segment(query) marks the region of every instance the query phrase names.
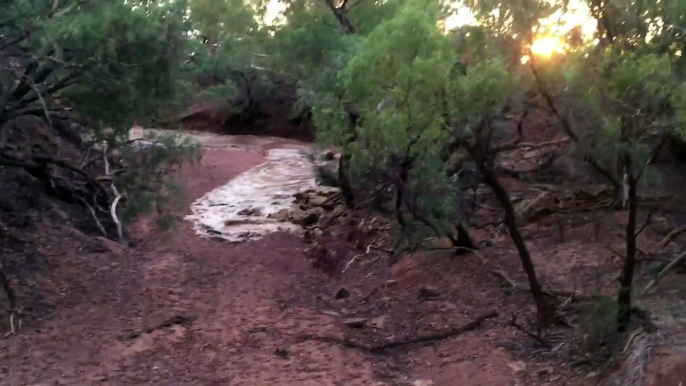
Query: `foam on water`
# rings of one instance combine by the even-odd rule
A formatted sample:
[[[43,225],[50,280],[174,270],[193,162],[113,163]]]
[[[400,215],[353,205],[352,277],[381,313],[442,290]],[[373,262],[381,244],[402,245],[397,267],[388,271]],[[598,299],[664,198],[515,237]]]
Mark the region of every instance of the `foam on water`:
[[[281,223],[267,217],[281,210],[291,208],[295,193],[316,186],[314,166],[303,149],[274,149],[268,151],[266,162],[243,173],[226,184],[210,192],[192,204],[192,214],[186,218],[194,222],[196,232],[202,236],[219,237],[234,242],[261,237],[269,233],[281,230],[296,231],[301,227],[291,223]]]

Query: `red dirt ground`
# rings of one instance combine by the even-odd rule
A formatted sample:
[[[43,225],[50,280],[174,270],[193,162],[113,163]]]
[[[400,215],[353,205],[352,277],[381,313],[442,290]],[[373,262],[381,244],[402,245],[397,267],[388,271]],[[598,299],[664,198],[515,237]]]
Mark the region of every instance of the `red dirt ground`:
[[[34,320],[30,314],[18,335],[0,342],[0,383],[4,385],[75,385],[98,384],[123,385],[147,384],[170,385],[374,385],[372,364],[357,352],[312,342],[290,347],[290,342],[300,333],[337,332],[331,317],[299,305],[309,300],[298,298],[318,281],[302,256],[303,245],[295,235],[278,234],[250,244],[233,245],[196,237],[190,224],[184,223],[173,233],[161,234],[144,220],[131,229],[139,244],[129,251],[105,241],[108,252],[89,252],[85,244],[91,242],[82,235],[73,234],[67,245],[77,254],[60,258],[66,263],[46,279],[53,285],[53,278],[63,277],[68,270],[74,282],[64,284],[68,300],[56,299],[52,302],[59,309],[47,320]],[[264,160],[258,152],[208,151],[201,165],[188,168],[182,172],[190,198],[195,198]],[[176,315],[195,319],[191,323],[160,328],[123,343],[121,338],[127,331],[152,327]],[[49,249],[63,253],[64,240],[54,239]],[[286,359],[276,356],[274,351],[282,346],[289,351]],[[46,237],[60,235],[60,229],[46,230]]]
[[[46,269],[35,273],[34,285],[19,289],[20,299],[30,292],[41,293],[40,306],[24,316],[24,325],[17,335],[0,341],[0,385],[317,385],[508,386],[523,385],[596,385],[592,376],[575,374],[569,364],[575,359],[571,341],[557,341],[550,335],[555,351],[540,350],[536,342],[507,324],[512,311],[520,311],[523,322],[531,320],[531,297],[525,292],[510,289],[484,267],[498,267],[519,283],[526,282],[508,238],[501,229],[476,230],[473,236],[479,240],[491,240],[493,247],[454,259],[447,250],[418,253],[389,268],[383,254],[362,255],[343,275],[332,280],[312,269],[305,257],[305,244],[293,234],[273,234],[264,239],[236,245],[197,237],[190,223],[181,222],[176,230],[164,233],[157,230],[151,220],[141,220],[130,229],[137,243],[129,250],[105,239],[88,237],[66,226],[46,225],[38,235]],[[568,229],[567,240],[561,243],[550,227],[526,229],[527,239],[541,276],[549,288],[572,290],[589,287],[588,276],[607,283],[618,267],[600,243],[591,243],[583,232],[590,219],[583,218]],[[181,172],[188,194],[178,215],[186,215],[190,202],[264,160],[263,151],[207,150],[201,164],[187,167]],[[385,355],[371,355],[333,343],[297,339],[304,334],[340,337],[367,342],[398,340],[457,327],[492,309],[501,314],[468,333],[424,347],[411,346]],[[676,386],[682,380],[684,355],[669,352],[648,371],[654,385]],[[342,325],[344,317],[368,317],[370,326],[353,330]],[[343,286],[352,294],[345,300],[334,300],[334,294]],[[429,284],[435,296],[428,300],[418,296]],[[0,331],[7,331],[7,320],[1,318]],[[573,335],[570,329],[562,329],[562,334]],[[617,229],[612,223],[605,232]]]

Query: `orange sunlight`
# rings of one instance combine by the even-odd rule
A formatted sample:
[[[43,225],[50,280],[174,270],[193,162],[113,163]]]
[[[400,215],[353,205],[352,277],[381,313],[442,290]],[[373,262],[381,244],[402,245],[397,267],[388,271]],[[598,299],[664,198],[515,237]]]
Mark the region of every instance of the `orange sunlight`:
[[[553,37],[549,36],[547,37],[542,37],[535,39],[533,43],[530,48],[532,53],[537,56],[541,56],[548,57],[556,53],[564,53],[564,42],[558,37]]]

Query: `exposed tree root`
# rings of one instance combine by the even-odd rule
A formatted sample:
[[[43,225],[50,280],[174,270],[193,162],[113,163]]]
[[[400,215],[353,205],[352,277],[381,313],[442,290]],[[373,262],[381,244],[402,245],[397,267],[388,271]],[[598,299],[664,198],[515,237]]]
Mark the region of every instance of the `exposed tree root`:
[[[115,197],[111,204],[110,208],[110,212],[111,216],[117,227],[119,242],[125,243],[123,232],[123,226],[117,215],[117,206],[122,197],[113,181],[111,181],[111,187]],[[106,143],[103,149],[103,157],[105,165],[106,175],[111,177],[110,166],[109,161],[107,155],[108,146]]]
[[[478,317],[474,320],[460,327],[428,335],[420,336],[405,340],[387,342],[376,346],[372,346],[356,342],[350,340],[327,336],[317,336],[309,334],[302,335],[297,339],[298,343],[310,340],[336,344],[340,345],[347,348],[354,348],[372,354],[378,354],[388,350],[416,344],[427,344],[458,336],[464,333],[475,329],[487,320],[499,316],[495,310]]]

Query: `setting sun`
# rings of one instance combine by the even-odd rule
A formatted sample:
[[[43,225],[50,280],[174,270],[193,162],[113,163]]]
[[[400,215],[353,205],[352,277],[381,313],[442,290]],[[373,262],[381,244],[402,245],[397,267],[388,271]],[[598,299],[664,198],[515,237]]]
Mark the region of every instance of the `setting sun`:
[[[530,48],[533,54],[539,56],[550,56],[554,53],[562,53],[564,44],[560,38],[554,37],[545,37],[536,39]]]

